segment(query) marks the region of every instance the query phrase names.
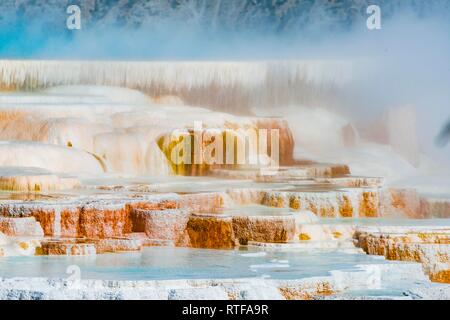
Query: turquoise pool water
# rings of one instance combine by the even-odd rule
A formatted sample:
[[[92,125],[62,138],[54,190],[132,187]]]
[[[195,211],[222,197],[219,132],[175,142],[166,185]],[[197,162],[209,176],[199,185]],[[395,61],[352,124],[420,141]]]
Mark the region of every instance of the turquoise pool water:
[[[164,247],[147,247],[141,252],[108,254],[82,257],[70,256],[5,257],[0,259],[0,277],[67,277],[66,271],[69,266],[76,265],[81,269],[81,279],[130,280],[198,279],[216,279],[231,278],[264,277],[276,279],[297,279],[307,277],[328,275],[330,270],[353,270],[357,264],[390,263],[379,258],[362,254],[345,253],[337,251],[309,250],[294,249],[281,252],[263,251],[257,249],[239,250],[214,250]]]

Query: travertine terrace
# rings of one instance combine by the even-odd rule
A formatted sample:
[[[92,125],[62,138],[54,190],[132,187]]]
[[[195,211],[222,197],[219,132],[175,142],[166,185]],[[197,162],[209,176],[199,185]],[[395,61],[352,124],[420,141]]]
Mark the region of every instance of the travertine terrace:
[[[303,61],[146,63],[142,62],[0,61],[0,269],[7,273],[17,257],[26,255],[28,263],[40,263],[44,257],[63,256],[71,261],[49,260],[64,266],[81,263],[78,257],[95,260],[114,255],[120,260],[126,254],[157,254],[159,249],[201,255],[197,249],[213,249],[217,259],[234,259],[231,253],[243,253],[239,259],[269,259],[265,256],[282,254],[286,259],[276,258],[246,267],[265,279],[248,276],[215,279],[212,275],[203,278],[149,277],[122,279],[120,267],[105,280],[82,275],[75,287],[68,285],[64,273],[55,280],[45,273],[28,278],[26,273],[12,277],[0,275],[0,298],[45,299],[76,298],[103,299],[204,299],[338,299],[343,297],[366,298],[450,298],[450,194],[428,192],[424,185],[396,183],[398,175],[422,174],[416,163],[421,159],[416,144],[401,138],[413,139],[408,125],[394,140],[378,141],[369,133],[359,134],[356,125],[328,111],[303,109],[290,117],[270,117],[247,111],[256,105],[277,101],[284,104],[311,102],[320,94],[320,105],[327,103],[327,95],[351,77],[351,64],[340,62]],[[229,133],[239,141],[242,129],[275,129],[279,131],[279,168],[268,174],[261,165],[233,164],[179,164],[171,157],[175,143],[192,137],[194,122],[202,122],[201,134],[205,148],[212,143],[210,132]],[[270,270],[290,267],[290,260],[316,255],[336,257],[336,261],[322,272],[279,278]],[[322,133],[304,129],[299,123],[328,117],[338,125]],[[389,133],[403,109],[388,114],[389,121],[383,128]],[[366,261],[354,265],[340,264],[350,256]],[[315,151],[320,146],[327,150],[308,158],[302,151]],[[301,83],[304,92],[285,95]],[[382,295],[373,295],[372,289],[379,290]],[[363,157],[375,153],[377,158]]]

